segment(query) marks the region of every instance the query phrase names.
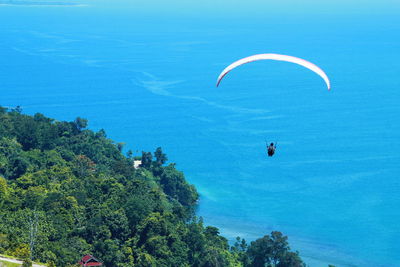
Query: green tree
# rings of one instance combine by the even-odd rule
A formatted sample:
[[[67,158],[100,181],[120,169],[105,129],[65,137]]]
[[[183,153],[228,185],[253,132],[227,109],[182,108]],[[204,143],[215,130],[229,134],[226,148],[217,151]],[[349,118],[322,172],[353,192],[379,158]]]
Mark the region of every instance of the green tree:
[[[0,114],[2,115],[6,113],[7,112],[7,108],[3,107],[0,106]]]
[[[25,267],[32,267],[32,261],[29,259],[24,259],[23,262],[24,263],[20,266]]]
[[[8,199],[9,193],[7,182],[4,177],[0,176],[0,208],[1,208],[4,201]]]
[[[80,117],[77,117],[74,121],[74,125],[78,131],[82,131],[83,129],[87,127],[88,123],[88,120]]]
[[[236,237],[236,242],[235,242],[233,247],[231,247],[231,251],[237,256],[239,263],[240,261],[243,265],[244,266],[248,266],[250,265],[250,261],[246,252],[247,252],[248,246],[245,239],[241,239],[240,237]]]
[[[291,252],[289,251],[284,254],[277,265],[277,267],[304,267],[306,266],[301,259],[298,252]]]
[[[141,162],[142,160],[141,167],[148,169],[151,167],[152,161],[152,154],[150,152],[146,152],[142,151],[142,157]]]
[[[287,237],[282,235],[282,233],[277,231],[273,231],[270,236],[266,235],[262,238],[256,240],[251,243],[247,251],[248,256],[250,260],[251,266],[258,267],[264,266],[269,264],[273,266],[278,266],[282,267],[287,266],[304,266],[297,252],[291,252],[287,241]]]
[[[155,159],[156,157],[156,161],[155,163],[159,166],[163,165],[168,160],[166,154],[163,153],[161,147],[158,147],[154,153]]]
[[[74,174],[78,177],[82,178],[87,176],[91,174],[95,171],[96,165],[91,159],[84,155],[77,155],[75,158],[74,166],[73,171],[74,169]]]

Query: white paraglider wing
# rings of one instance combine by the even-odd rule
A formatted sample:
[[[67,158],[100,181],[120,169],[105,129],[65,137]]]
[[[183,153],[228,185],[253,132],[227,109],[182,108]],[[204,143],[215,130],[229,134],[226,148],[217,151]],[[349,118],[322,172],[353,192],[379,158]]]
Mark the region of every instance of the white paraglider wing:
[[[329,90],[330,90],[330,83],[329,79],[324,71],[320,68],[314,64],[303,59],[291,56],[286,55],[274,54],[258,54],[241,59],[231,64],[222,71],[217,80],[216,86],[218,86],[225,75],[232,70],[237,67],[244,64],[255,61],[262,60],[269,60],[284,61],[294,63],[302,66],[309,69],[317,74],[323,78]]]

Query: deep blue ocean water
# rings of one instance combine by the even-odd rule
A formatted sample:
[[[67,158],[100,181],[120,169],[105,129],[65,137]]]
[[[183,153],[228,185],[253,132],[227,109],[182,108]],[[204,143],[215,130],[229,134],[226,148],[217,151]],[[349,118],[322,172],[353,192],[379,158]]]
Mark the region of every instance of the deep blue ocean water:
[[[78,116],[88,118],[91,130],[105,129],[109,137],[118,142],[123,142],[138,155],[142,151],[154,151],[159,145],[201,194],[199,213],[207,224],[215,225],[232,241],[237,235],[252,240],[277,229],[289,236],[289,242],[311,266],[325,266],[330,263],[340,266],[400,266],[400,193],[400,123],[400,76],[400,18],[393,16],[269,16],[261,19],[241,18],[233,20],[214,17],[195,17],[142,16],[125,12],[106,12],[89,7],[27,7],[2,6],[0,10],[0,105],[9,107],[22,106],[24,112],[30,114],[39,112],[59,120],[72,120]],[[332,82],[332,90],[328,92],[322,79],[310,71],[292,64],[279,62],[255,62],[235,70],[226,76],[219,87],[215,88],[216,77],[232,61],[257,53],[280,53],[300,57],[315,63],[325,70]],[[266,157],[265,140],[278,142],[277,154],[271,158]]]

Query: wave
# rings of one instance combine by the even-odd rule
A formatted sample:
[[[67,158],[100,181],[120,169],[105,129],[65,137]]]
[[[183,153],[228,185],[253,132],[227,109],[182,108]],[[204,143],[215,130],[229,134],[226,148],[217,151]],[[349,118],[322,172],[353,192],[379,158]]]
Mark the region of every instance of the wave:
[[[181,99],[190,100],[200,102],[213,107],[230,111],[235,113],[242,114],[263,114],[270,113],[270,110],[258,109],[252,109],[234,106],[220,104],[216,102],[210,101],[202,97],[196,96],[179,95],[173,94],[167,90],[173,86],[184,82],[184,80],[168,81],[162,81],[158,79],[152,74],[145,72],[141,73],[152,80],[132,79],[132,82],[137,85],[141,86],[147,90],[154,94],[176,98]]]

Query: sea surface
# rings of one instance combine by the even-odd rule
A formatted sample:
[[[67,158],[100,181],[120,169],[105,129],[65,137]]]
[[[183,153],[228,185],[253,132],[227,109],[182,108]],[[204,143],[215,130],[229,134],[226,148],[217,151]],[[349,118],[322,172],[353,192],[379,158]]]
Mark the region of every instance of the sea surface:
[[[206,223],[220,228],[221,233],[232,241],[238,235],[250,241],[276,230],[288,235],[291,246],[312,266],[325,266],[329,263],[339,266],[400,266],[400,79],[400,16],[378,15],[271,15],[261,18],[241,17],[231,19],[215,16],[199,17],[150,16],[127,10],[106,10],[87,5],[77,7],[6,5],[0,7],[0,105],[8,107],[21,106],[26,114],[42,113],[59,120],[72,120],[79,116],[89,119],[89,128],[94,130],[105,129],[109,137],[118,142],[126,142],[125,151],[131,149],[137,156],[143,151],[154,151],[159,145],[201,194],[198,213]],[[314,73],[294,64],[270,61],[256,62],[241,67],[228,74],[217,89],[214,84],[220,72],[233,61],[257,53],[280,53],[300,57],[319,65],[331,78],[332,88],[329,92],[322,79]],[[272,158],[266,157],[265,142],[277,142],[277,152]]]

